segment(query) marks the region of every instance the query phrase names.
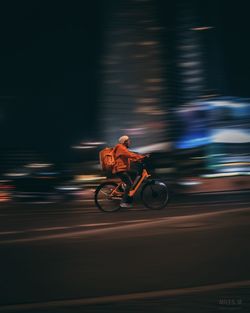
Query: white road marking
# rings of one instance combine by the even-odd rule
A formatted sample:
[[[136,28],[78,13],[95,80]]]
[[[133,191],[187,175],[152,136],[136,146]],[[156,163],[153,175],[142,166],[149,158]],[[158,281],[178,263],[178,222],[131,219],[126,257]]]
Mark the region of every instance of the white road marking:
[[[118,303],[126,301],[136,301],[141,300],[156,299],[172,297],[202,293],[210,292],[227,289],[232,289],[246,287],[250,287],[250,280],[243,281],[231,282],[223,283],[206,285],[194,287],[174,289],[159,290],[155,291],[124,294],[99,297],[87,298],[83,298],[64,300],[57,300],[45,302],[30,303],[24,304],[16,304],[0,306],[0,312],[13,312],[31,310],[47,309],[71,307],[79,306],[92,305],[96,305]]]
[[[101,223],[83,224],[69,226],[53,227],[49,227],[30,229],[22,230],[8,231],[4,231],[0,232],[0,236],[3,235],[21,234],[25,233],[40,232],[54,231],[61,230],[72,229],[76,228],[93,227],[97,227],[104,226],[121,224],[136,223],[144,222],[149,220],[144,219],[144,220],[118,221],[114,222]]]
[[[19,234],[36,232],[41,232],[54,231],[61,230],[72,229],[82,227],[90,227],[99,226],[110,225],[113,223],[102,223],[98,224],[89,224],[83,225],[85,224],[71,226],[53,227],[30,229],[23,230],[17,231],[6,231],[0,232],[0,235]]]
[[[153,218],[149,219],[143,219],[133,220],[121,221],[121,223],[135,223],[146,222],[154,220],[157,220],[155,219],[157,218],[151,219]],[[162,217],[158,218],[157,219],[158,220],[164,218]]]
[[[39,208],[37,209],[32,209],[28,212],[24,212],[16,213],[15,211],[15,217],[18,216],[22,216],[45,215],[53,215],[76,214],[91,214],[96,213],[94,214],[104,215],[105,213],[100,211],[97,207],[93,206],[87,208],[81,207],[76,207],[64,209],[57,209],[60,211],[52,211],[48,208],[44,209]],[[218,201],[214,201],[216,202],[212,202],[206,203],[208,202],[200,203],[188,203],[184,205],[183,204],[173,203],[166,207],[165,211],[167,211],[169,207],[171,210],[176,209],[185,209],[201,207],[201,209],[204,207],[213,207],[220,206],[221,203],[225,204],[224,200],[220,202]],[[232,202],[226,203],[227,206],[238,205],[242,206],[243,205],[250,205],[249,201],[247,202]],[[141,206],[136,205],[132,210],[129,210],[129,212],[142,211],[151,211]],[[7,216],[12,217],[13,213],[9,212],[11,213],[8,213],[0,214],[0,216]],[[119,214],[119,212],[117,212],[113,214]],[[85,200],[88,201],[90,200]]]
[[[117,222],[114,222],[111,227],[107,227],[88,230],[73,231],[71,232],[55,234],[46,235],[34,237],[14,239],[8,239],[0,241],[0,244],[6,244],[21,243],[37,241],[54,239],[71,238],[69,237],[83,236],[81,237],[100,234],[109,233],[117,231],[132,229],[139,229],[147,227],[154,225],[166,224],[166,222],[170,224],[177,222],[185,222],[190,220],[193,221],[198,219],[221,215],[229,213],[250,211],[249,207],[245,208],[238,209],[231,209],[222,211],[201,213],[188,215],[165,217],[154,219],[149,219],[144,222],[133,222],[126,225],[118,225],[117,227]]]
[[[52,227],[42,228],[38,228],[26,230],[26,232],[41,232],[48,231],[61,230],[70,229],[74,227],[72,226],[59,226],[61,227],[57,226],[59,227]]]
[[[87,224],[83,224],[77,226],[79,227],[94,227],[110,225],[116,224],[116,222],[110,223],[112,222],[107,222],[109,223],[101,223]]]
[[[25,231],[2,231],[1,233],[0,231],[0,235],[8,235],[21,233],[25,233]]]

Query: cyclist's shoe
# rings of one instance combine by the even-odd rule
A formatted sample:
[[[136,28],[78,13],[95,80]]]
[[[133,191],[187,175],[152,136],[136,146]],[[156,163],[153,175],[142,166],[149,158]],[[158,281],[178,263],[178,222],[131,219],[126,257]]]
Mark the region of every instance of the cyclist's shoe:
[[[121,208],[131,208],[134,206],[130,203],[121,202],[120,205]]]

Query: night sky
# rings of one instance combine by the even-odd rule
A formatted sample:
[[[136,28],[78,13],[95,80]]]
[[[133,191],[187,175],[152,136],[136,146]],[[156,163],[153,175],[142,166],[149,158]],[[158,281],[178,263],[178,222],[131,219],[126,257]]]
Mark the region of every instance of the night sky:
[[[98,73],[99,69],[99,59],[102,49],[102,22],[105,16],[102,1],[96,1],[88,2],[82,1],[75,5],[68,1],[68,5],[53,1],[49,4],[42,1],[33,1],[28,4],[24,2],[8,3],[5,6],[1,5],[1,55],[0,60],[1,68],[0,81],[1,79],[0,90],[2,108],[3,145],[7,148],[29,148],[55,150],[64,148],[92,135],[95,130],[95,114],[98,96],[97,91],[99,83]]]
[[[219,65],[224,81],[224,93],[229,96],[250,97],[249,81],[250,65],[250,61],[249,57],[250,53],[250,41],[249,34],[250,30],[249,15],[250,5],[249,1],[241,0],[237,1],[215,0],[209,1],[197,1],[201,14],[204,15],[204,20],[209,25],[215,26],[216,33],[215,36],[215,47],[214,49],[217,54],[216,58],[219,58]]]
[[[109,8],[115,1],[108,0],[69,2],[21,1],[1,3],[0,34],[1,38],[0,61],[0,125],[2,137],[1,151],[12,148],[27,148],[59,154],[65,153],[69,146],[87,138],[97,138],[100,134],[101,125],[97,125],[99,92],[101,88],[101,60],[105,46],[104,39],[104,31],[109,17]],[[249,34],[249,10],[247,1],[221,1],[197,1],[197,10],[203,17],[205,22],[215,25],[216,29],[221,66],[225,80],[225,91],[228,95],[235,96],[250,97],[249,84],[250,63],[249,58],[250,53]],[[166,12],[166,26],[169,18],[175,15],[170,13],[174,6],[172,1],[157,0],[162,23],[164,23],[164,12]]]

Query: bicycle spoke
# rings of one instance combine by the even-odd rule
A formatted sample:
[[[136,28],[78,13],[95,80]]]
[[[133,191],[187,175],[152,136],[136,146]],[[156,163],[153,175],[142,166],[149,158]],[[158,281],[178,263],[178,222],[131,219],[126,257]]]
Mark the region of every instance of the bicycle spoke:
[[[142,200],[146,207],[153,209],[159,209],[163,208],[167,205],[168,199],[168,191],[167,187],[164,183],[160,182],[152,182],[145,185],[142,190]]]
[[[120,207],[120,202],[121,198],[116,195],[117,184],[115,183],[108,183],[108,182],[100,185],[97,190],[95,194],[95,202],[99,209],[106,212],[113,212],[119,209]]]

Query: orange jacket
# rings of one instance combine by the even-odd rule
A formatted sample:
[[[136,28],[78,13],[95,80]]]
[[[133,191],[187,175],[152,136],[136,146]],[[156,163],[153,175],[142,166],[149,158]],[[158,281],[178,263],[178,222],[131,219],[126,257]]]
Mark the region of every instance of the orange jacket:
[[[129,151],[127,147],[122,144],[117,144],[114,149],[115,164],[113,168],[113,173],[115,173],[129,170],[130,168],[130,160],[135,161],[137,161],[143,158],[144,158],[144,156],[139,154],[134,153]]]

